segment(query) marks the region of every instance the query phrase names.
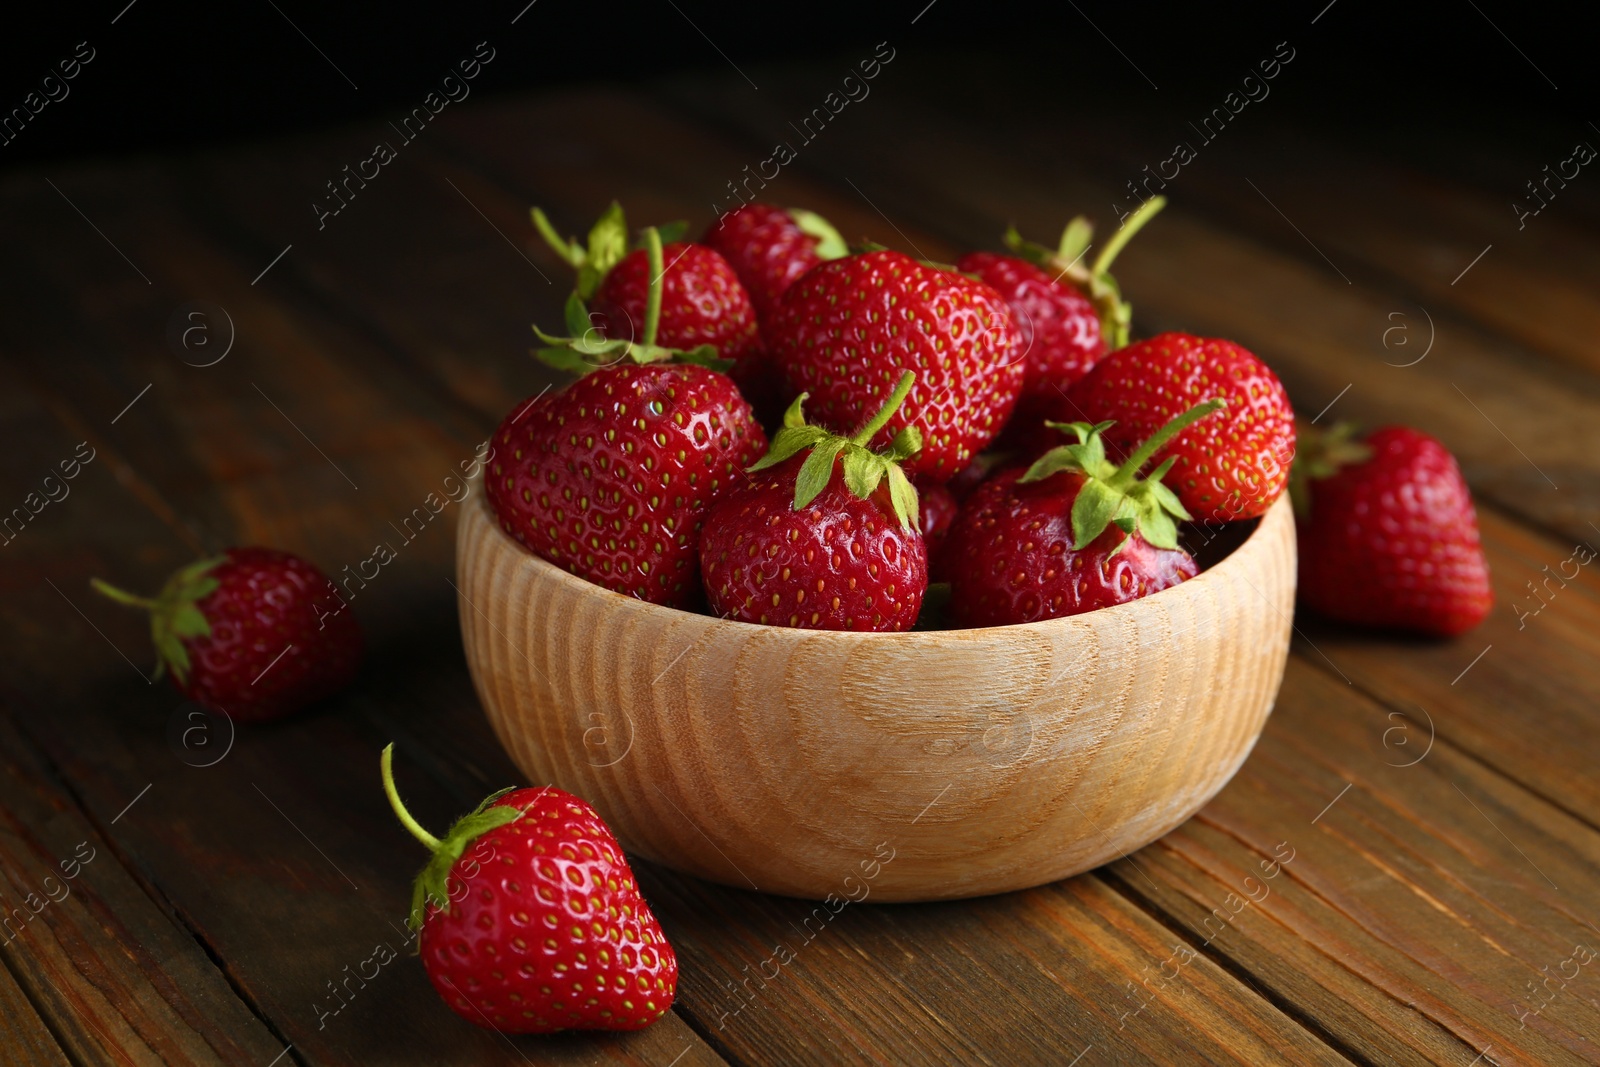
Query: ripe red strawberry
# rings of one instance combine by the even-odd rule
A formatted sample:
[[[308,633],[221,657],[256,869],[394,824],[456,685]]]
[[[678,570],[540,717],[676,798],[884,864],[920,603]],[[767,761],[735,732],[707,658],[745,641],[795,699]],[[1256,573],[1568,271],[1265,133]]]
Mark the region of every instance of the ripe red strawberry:
[[[945,485],[934,484],[919,488],[919,521],[930,566],[930,575],[937,581],[939,553],[959,509],[957,498]]]
[[[702,243],[718,251],[734,270],[751,299],[762,327],[766,329],[784,292],[799,277],[821,262],[848,254],[848,247],[835,229],[820,216],[807,211],[783,209],[767,203],[748,202],[724,214],[703,234]]]
[[[957,270],[975,275],[995,289],[1010,305],[1022,341],[1017,353],[1025,365],[1023,397],[1072,384],[1108,351],[1095,307],[1089,297],[1069,282],[1019,257],[979,251],[964,255],[956,264]]]
[[[688,607],[698,595],[697,555],[704,512],[715,496],[743,478],[742,470],[764,452],[767,439],[732,381],[725,375],[694,365],[621,363],[596,370],[557,393],[522,403],[497,430],[485,480],[487,498],[505,530],[536,554],[606,589],[673,607]]]
[[[1376,430],[1361,443],[1351,439],[1353,428],[1345,423],[1325,433],[1310,430],[1295,461],[1293,490],[1298,518],[1299,594],[1305,604],[1332,618],[1377,627],[1406,629],[1439,636],[1454,636],[1475,627],[1487,616],[1493,601],[1473,503],[1455,459],[1439,441],[1419,431],[1397,425]]]
[[[1162,446],[1187,427],[1222,407],[1215,399],[1183,413],[1142,444],[1120,467],[1106,459],[1100,426],[1078,423],[1060,426],[1076,434],[1078,442],[1052,450],[1026,470],[1010,469],[985,482],[964,504],[948,536],[941,559],[952,586],[950,612],[958,626],[977,627],[1024,623],[1070,615],[1131,601],[1177,584],[1199,573],[1194,560],[1178,546],[1175,520],[1190,516],[1161,480],[1173,464],[1169,458],[1141,481],[1137,473]]]
[[[646,320],[652,315],[650,292],[653,280],[660,283],[659,303],[654,310],[657,326],[653,344],[685,351],[713,344],[719,358],[736,363],[759,347],[754,306],[730,265],[712,248],[673,241],[665,244],[663,268],[652,268],[650,251],[642,245],[626,252],[626,228],[620,206],[614,203],[590,233],[587,247],[572,239],[561,239],[539,209],[534,209],[534,222],[555,250],[578,270],[577,297],[593,306],[589,322],[608,339],[638,342],[644,336]]]
[[[916,427],[902,429],[883,452],[869,452],[865,445],[889,420],[913,386],[908,371],[880,410],[853,437],[845,438],[804,422],[801,397],[792,405],[769,453],[750,469],[756,476],[718,499],[709,513],[699,553],[709,606],[719,616],[751,622],[814,629],[894,631],[908,630],[917,618],[927,585],[927,556],[917,521],[917,493],[898,464],[921,446]]]
[[[364,648],[360,628],[332,581],[310,563],[288,553],[261,547],[228,548],[221,556],[202,559],[175,572],[155,598],[136,597],[95,578],[92,587],[114,601],[149,610],[152,639],[158,654],[157,676],[169,669],[179,690],[189,699],[239,721],[262,721],[284,716],[338,692],[354,680]]]
[[[673,242],[663,246],[666,264],[657,344],[686,350],[707,344],[716,346],[718,357],[738,363],[759,346],[755,310],[732,268],[717,252],[702,245]],[[593,308],[595,325],[609,337],[635,339],[642,335],[651,273],[645,249],[630,252],[608,272],[595,294]]]
[[[957,269],[974,274],[996,289],[1009,303],[1023,340],[1019,357],[1025,359],[1026,372],[1022,392],[1000,447],[1017,449],[1044,439],[1044,448],[1053,447],[1054,435],[1043,429],[1045,420],[1071,420],[1061,409],[1061,393],[1080,378],[1109,351],[1127,344],[1131,310],[1109,269],[1119,253],[1146,222],[1165,206],[1165,198],[1155,197],[1126,219],[1090,265],[1083,264],[1093,235],[1091,224],[1081,215],[1069,223],[1056,250],[1025,241],[1015,229],[1007,230],[1005,242],[1015,255],[974,252],[957,261]]]
[[[1227,411],[1180,434],[1156,458],[1175,460],[1169,480],[1172,491],[1198,521],[1221,522],[1252,518],[1264,514],[1286,485],[1295,447],[1293,412],[1282,383],[1264,363],[1237,343],[1179,333],[1165,333],[1111,353],[1067,392],[1067,402],[1086,422],[1113,421],[1105,436],[1113,454],[1120,454],[1199,401],[1216,396],[1227,403]]]
[[[905,371],[916,375],[911,395],[882,432],[883,440],[910,425],[921,427],[924,450],[906,464],[906,472],[940,483],[953,477],[998,433],[1014,406],[1025,368],[1013,355],[1019,339],[1007,305],[991,287],[958,274],[921,264],[898,251],[880,250],[826,262],[807,273],[783,295],[769,341],[791,391],[811,394],[815,415],[824,426],[858,426]]]
[[[410,927],[420,931],[420,956],[433,987],[450,1008],[474,1025],[507,1033],[549,1033],[566,1029],[639,1031],[664,1015],[673,1004],[678,974],[676,955],[639,891],[633,872],[613,834],[588,802],[554,787],[506,790],[494,795],[454,825],[442,841],[427,833],[406,811],[393,784],[391,744],[382,754],[384,788],[401,823],[433,853],[413,888]]]

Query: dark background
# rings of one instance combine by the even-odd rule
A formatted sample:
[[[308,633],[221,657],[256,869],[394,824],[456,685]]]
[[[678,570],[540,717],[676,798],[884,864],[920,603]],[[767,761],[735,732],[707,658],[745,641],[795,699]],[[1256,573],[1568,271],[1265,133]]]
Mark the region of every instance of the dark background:
[[[1182,5],[1095,2],[1044,5],[968,0],[722,6],[698,0],[663,0],[620,7],[568,0],[537,0],[510,29],[506,23],[527,1],[383,8],[262,0],[223,5],[161,0],[58,6],[11,21],[0,44],[0,108],[9,111],[82,40],[97,50],[63,102],[49,104],[10,145],[0,146],[0,169],[58,159],[199,146],[390,115],[415,105],[457,59],[486,37],[499,55],[473,86],[474,97],[598,80],[648,81],[666,75],[836,55],[852,61],[885,37],[913,61],[896,68],[958,105],[964,87],[980,81],[1008,87],[1010,106],[1041,119],[1094,108],[1122,112],[1215,102],[1282,39],[1296,48],[1304,72],[1280,87],[1279,120],[1318,129],[1351,129],[1392,142],[1395,152],[1427,153],[1439,134],[1525,143],[1536,157],[1569,143],[1572,126],[1600,119],[1594,100],[1595,17],[1579,8],[1481,0],[1411,5],[1365,1]]]

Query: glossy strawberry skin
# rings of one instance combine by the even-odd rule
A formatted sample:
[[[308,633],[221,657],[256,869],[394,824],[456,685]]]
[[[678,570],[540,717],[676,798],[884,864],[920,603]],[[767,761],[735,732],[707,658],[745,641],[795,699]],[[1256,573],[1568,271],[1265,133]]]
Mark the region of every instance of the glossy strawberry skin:
[[[730,265],[748,293],[762,328],[767,326],[783,294],[793,282],[822,261],[816,251],[818,239],[803,232],[787,211],[767,203],[751,202],[727,212],[705,232],[702,243],[716,250]]]
[[[941,559],[952,590],[950,613],[958,627],[981,627],[1025,623],[1081,613],[1138,599],[1185,581],[1198,573],[1196,563],[1185,551],[1155,548],[1136,533],[1125,547],[1111,555],[1124,535],[1112,525],[1082,551],[1073,551],[1071,509],[1084,480],[1079,473],[1062,471],[1036,483],[1018,483],[1024,469],[1014,468],[998,474],[980,486],[963,505],[945,543]]]
[[[1024,360],[1025,370],[1021,404],[1038,393],[1067,387],[1084,375],[1106,352],[1099,319],[1091,300],[1069,282],[1056,280],[1041,268],[1019,257],[976,251],[961,258],[955,265],[960,272],[974,274],[1004,297],[1013,312],[1021,340],[1018,356]]]
[[[731,266],[716,252],[706,246],[673,242],[663,247],[662,297],[656,344],[685,351],[703,344],[716,345],[720,358],[738,362],[759,347],[756,311]],[[604,277],[591,302],[592,321],[608,337],[642,341],[651,275],[647,251],[638,248],[622,258]]]
[[[449,1006],[470,1023],[508,1033],[549,1033],[565,1029],[637,1030],[649,1025],[672,1007],[679,972],[675,954],[640,892],[634,875],[609,828],[584,800],[555,788],[514,790],[494,803],[523,810],[519,819],[478,836],[455,863],[447,883],[449,910],[430,903],[420,934],[420,954],[431,983]]]
[[[960,507],[955,494],[944,485],[935,484],[919,487],[919,521],[928,560],[930,581],[943,581],[940,561],[940,552]]]
[[[594,371],[560,392],[521,404],[497,430],[485,480],[487,498],[505,530],[537,555],[589,581],[625,595],[674,607],[689,607],[698,597],[697,548],[706,507],[718,493],[743,478],[742,470],[764,453],[767,440],[730,378],[696,365],[623,364]]]
[[[1494,601],[1470,492],[1451,453],[1436,439],[1410,428],[1390,426],[1374,431],[1364,442],[1374,450],[1371,459],[1342,468],[1327,478],[1308,480],[1310,511],[1298,524],[1300,598],[1306,605],[1331,618],[1377,627],[1405,629],[1438,636],[1454,636],[1476,627],[1488,614]]]
[[[1176,464],[1164,480],[1197,521],[1225,522],[1262,516],[1285,488],[1294,454],[1295,438],[1292,408],[1279,378],[1253,354],[1233,342],[1178,333],[1165,333],[1110,353],[1068,392],[1068,403],[1076,418],[1091,422],[1115,420],[1104,436],[1112,450],[1126,452],[1171,419],[1206,399],[1221,397],[1228,408],[1188,428],[1155,456],[1155,462],[1176,456]]]
[[[882,446],[902,427],[916,423],[923,436],[923,451],[903,464],[905,471],[926,481],[943,482],[955,475],[999,432],[1015,405],[1024,374],[1023,362],[1014,357],[1019,338],[1006,303],[990,286],[954,273],[927,267],[898,252],[884,250],[824,262],[795,282],[782,298],[769,342],[791,393],[809,392],[807,411],[817,423],[848,433],[866,420],[905,370],[917,375],[911,394],[873,443]]]
[[[715,615],[755,623],[827,630],[904,631],[915,623],[927,585],[927,553],[919,530],[904,530],[890,508],[885,486],[865,501],[851,494],[837,470],[829,486],[801,511],[794,511],[795,478],[803,459],[798,457],[752,476],[749,482],[728,492],[712,506],[702,540],[700,557],[708,603]]]
[[[263,721],[283,717],[344,689],[358,673],[364,645],[359,625],[331,580],[313,565],[289,553],[261,547],[228,548],[221,563],[207,573],[221,584],[195,604],[210,626],[210,635],[183,639],[191,663],[185,679],[175,682],[187,698],[239,721]]]

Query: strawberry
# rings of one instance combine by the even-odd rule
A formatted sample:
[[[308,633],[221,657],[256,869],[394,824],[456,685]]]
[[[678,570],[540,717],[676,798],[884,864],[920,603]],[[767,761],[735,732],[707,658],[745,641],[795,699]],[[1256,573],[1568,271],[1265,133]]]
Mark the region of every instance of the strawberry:
[[[149,611],[152,639],[158,654],[157,677],[169,670],[178,689],[189,699],[239,721],[262,721],[282,717],[340,691],[355,678],[363,652],[361,629],[331,580],[309,562],[285,552],[261,547],[239,547],[186,566],[175,572],[154,598],[135,596],[94,578],[91,587],[116,602]]]
[[[485,481],[487,499],[505,530],[534,553],[595,584],[638,599],[675,607],[689,607],[698,594],[697,550],[706,509],[716,495],[742,479],[741,470],[763,454],[767,439],[731,379],[714,371],[694,365],[621,363],[596,370],[558,393],[525,401],[498,427]]]
[[[725,618],[811,629],[901,631],[915,623],[927,585],[927,556],[917,521],[917,493],[899,463],[920,448],[920,434],[913,425],[899,431],[885,450],[871,453],[866,444],[886,425],[912,388],[912,374],[905,373],[884,405],[849,439],[804,422],[804,393],[793,403],[769,453],[750,469],[757,476],[721,497],[711,508],[699,552],[710,610]]]
[[[821,263],[792,285],[782,298],[769,341],[791,391],[810,394],[820,423],[838,428],[860,424],[903,372],[916,376],[910,396],[882,432],[884,440],[914,423],[922,428],[924,449],[906,464],[906,472],[939,483],[953,477],[997,434],[1012,411],[1025,369],[1014,356],[1019,337],[1006,304],[991,287],[959,274],[924,265],[895,250],[878,250]]]
[[[1080,262],[1090,246],[1092,228],[1081,215],[1068,224],[1055,251],[1023,240],[1014,228],[1007,231],[1004,242],[1017,254],[1008,256],[985,252],[969,253],[955,264],[959,271],[974,274],[994,288],[1010,305],[1023,342],[1019,357],[1025,359],[1024,385],[1014,420],[1029,427],[1046,412],[1036,410],[1040,398],[1048,399],[1083,376],[1107,351],[1126,345],[1131,312],[1108,268],[1137,231],[1166,204],[1164,198],[1155,197],[1130,216],[1087,269]]]
[[[1025,471],[1015,467],[987,481],[964,504],[948,536],[940,561],[951,584],[950,614],[958,626],[977,627],[1024,623],[1071,615],[1134,600],[1185,581],[1199,572],[1194,560],[1178,546],[1175,519],[1188,519],[1188,513],[1161,480],[1176,461],[1170,457],[1142,480],[1137,473],[1173,437],[1223,406],[1212,399],[1170,421],[1118,466],[1106,457],[1103,439],[1104,424],[1057,424],[1079,438],[1046,454]]]
[[[551,365],[590,373],[557,394],[525,400],[499,427],[485,483],[487,500],[506,531],[534,553],[598,585],[629,596],[674,607],[690,607],[698,596],[697,556],[701,525],[708,503],[766,450],[766,438],[732,379],[707,367],[664,361],[676,359],[709,359],[707,350],[683,353],[656,344],[664,271],[655,269],[641,340],[553,337],[533,328],[547,346],[536,354]],[[646,256],[658,269],[665,253],[657,230],[645,231]],[[568,328],[581,332],[587,316],[576,293],[567,303]],[[591,359],[604,359],[607,364],[595,370]]]
[[[1264,514],[1286,485],[1295,445],[1293,411],[1280,380],[1260,359],[1234,342],[1166,332],[1111,353],[1070,389],[1064,400],[1086,422],[1114,421],[1105,438],[1114,454],[1122,454],[1184,410],[1206,398],[1217,397],[1227,402],[1227,412],[1181,433],[1156,457],[1175,459],[1169,482],[1178,499],[1199,521],[1222,522],[1252,518]]]
[[[674,1002],[678,973],[676,956],[638,888],[634,874],[612,832],[587,802],[555,787],[503,790],[455,823],[442,841],[428,833],[407,812],[394,785],[391,745],[384,749],[381,762],[384,788],[399,820],[433,855],[414,883],[409,927],[419,933],[419,950],[428,979],[448,1006],[472,1024],[506,1033],[550,1033],[564,1029],[640,1030],[662,1017]]]
[[[934,484],[918,488],[919,522],[929,563],[930,578],[936,581],[940,579],[939,553],[959,510],[959,504],[953,492],[944,485]]]
[[[1306,605],[1331,618],[1377,627],[1405,629],[1438,636],[1454,636],[1475,627],[1487,616],[1493,602],[1472,499],[1455,459],[1439,441],[1419,431],[1398,425],[1378,429],[1361,441],[1352,440],[1353,427],[1343,423],[1324,433],[1310,429],[1295,460],[1292,490],[1298,520],[1299,596]]]
[[[702,236],[702,243],[719,252],[734,270],[750,297],[762,327],[766,329],[784,292],[802,275],[821,262],[845,256],[849,251],[842,237],[824,218],[811,212],[794,209],[786,211],[768,203],[749,202],[726,213]]]
[[[577,298],[592,305],[591,324],[608,339],[634,341],[642,337],[647,316],[658,320],[654,344],[688,351],[705,345],[715,346],[717,356],[735,364],[759,347],[754,306],[730,265],[712,248],[670,240],[663,249],[665,267],[652,269],[649,250],[642,246],[625,252],[626,230],[621,207],[614,202],[590,233],[587,247],[574,239],[561,239],[539,208],[532,209],[536,227],[557,252],[578,270]],[[651,306],[651,283],[660,282],[660,292]]]

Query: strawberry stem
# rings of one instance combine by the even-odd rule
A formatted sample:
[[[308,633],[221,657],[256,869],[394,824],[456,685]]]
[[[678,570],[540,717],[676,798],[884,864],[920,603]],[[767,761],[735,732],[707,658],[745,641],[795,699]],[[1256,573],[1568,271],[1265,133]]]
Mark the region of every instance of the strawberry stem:
[[[1146,223],[1164,208],[1166,201],[1164,197],[1156,196],[1142,204],[1139,209],[1132,214],[1112,236],[1102,249],[1092,265],[1091,274],[1097,277],[1106,273],[1119,253]]]
[[[1180,432],[1201,419],[1226,406],[1221,398],[1213,398],[1191,408],[1168,422],[1136,449],[1107,481],[1116,488],[1125,489],[1135,481],[1139,471],[1150,458]]]
[[[569,240],[562,237],[542,210],[536,206],[531,209],[531,218],[536,229],[550,247],[565,261],[575,269],[582,266],[585,258],[583,247],[574,240]]]
[[[153,610],[156,606],[156,601],[152,598],[138,596],[127,592],[111,585],[97,578],[92,578],[90,582],[91,586],[95,591],[119,604],[149,610]]]
[[[392,742],[384,748],[381,758],[381,767],[384,789],[393,810],[404,827],[425,846],[431,851],[437,851],[441,844],[440,840],[421,827],[406,809],[398,794],[394,779],[392,767]]]
[[[663,248],[659,232],[654,226],[643,231],[651,278],[648,289],[646,315],[642,343],[648,346],[655,344],[659,325],[665,269]]]
[[[880,408],[850,440],[854,444],[865,447],[875,434],[881,430],[902,404],[915,381],[914,372],[906,371],[898,381],[892,392]]]

